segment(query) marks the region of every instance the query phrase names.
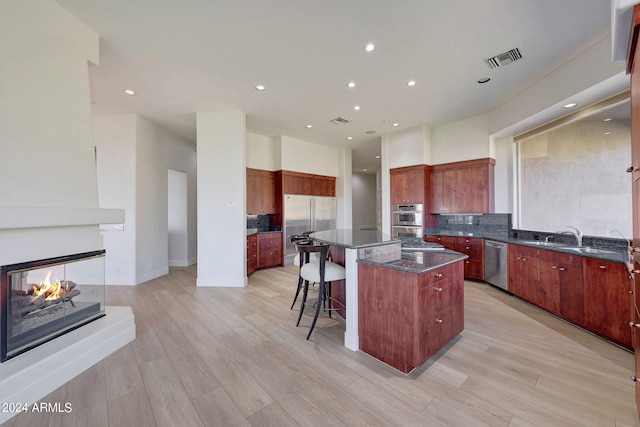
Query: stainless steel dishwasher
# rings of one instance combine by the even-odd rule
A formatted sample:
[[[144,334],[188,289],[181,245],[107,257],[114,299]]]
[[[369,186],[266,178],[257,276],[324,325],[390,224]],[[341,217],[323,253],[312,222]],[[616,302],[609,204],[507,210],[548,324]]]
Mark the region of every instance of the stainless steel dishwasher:
[[[508,290],[507,252],[507,244],[502,242],[487,240],[485,240],[485,281],[504,290]]]

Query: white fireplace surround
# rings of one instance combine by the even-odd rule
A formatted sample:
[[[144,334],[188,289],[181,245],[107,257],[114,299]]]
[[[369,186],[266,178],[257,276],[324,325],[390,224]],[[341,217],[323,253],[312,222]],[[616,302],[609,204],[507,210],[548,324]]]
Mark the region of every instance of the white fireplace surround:
[[[135,338],[135,320],[131,307],[106,307],[106,316],[91,322],[0,364],[0,402],[15,402],[34,403]],[[12,207],[0,206],[0,265],[5,265],[104,249],[103,239],[99,229],[101,225],[125,223],[125,211],[121,209],[38,207]],[[44,364],[58,367],[54,370],[34,369],[34,364]],[[0,424],[11,418],[14,414],[0,412]],[[58,363],[62,359],[69,363]],[[47,375],[42,375],[47,370]]]

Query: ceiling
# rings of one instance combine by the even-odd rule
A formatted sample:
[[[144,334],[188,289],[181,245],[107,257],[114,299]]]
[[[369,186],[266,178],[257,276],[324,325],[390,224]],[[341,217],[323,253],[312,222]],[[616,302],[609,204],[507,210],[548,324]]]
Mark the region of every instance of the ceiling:
[[[354,170],[379,168],[380,136],[420,125],[434,126],[489,112],[608,35],[611,30],[611,6],[608,0],[374,0],[180,0],[56,0],[64,7],[100,35],[100,65],[90,67],[92,107],[95,114],[137,113],[194,142],[196,138],[196,110],[240,109],[246,113],[247,131],[267,136],[283,135],[324,145],[352,147]],[[523,59],[492,70],[484,60],[514,48],[520,49]],[[348,124],[335,124],[330,121],[340,116],[351,120]],[[136,97],[122,94],[126,88],[136,90]],[[366,53],[364,45],[374,42],[375,50]],[[486,84],[476,82],[485,76],[492,79]],[[258,83],[267,87],[263,92],[255,89]],[[357,85],[353,88],[346,87],[351,80]],[[407,86],[408,80],[415,80],[415,86]]]

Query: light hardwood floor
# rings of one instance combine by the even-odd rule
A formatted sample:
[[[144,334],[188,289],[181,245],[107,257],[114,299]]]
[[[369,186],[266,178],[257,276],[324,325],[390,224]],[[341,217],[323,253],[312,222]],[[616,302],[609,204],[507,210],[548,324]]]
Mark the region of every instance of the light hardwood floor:
[[[305,316],[299,328],[295,327],[297,312],[289,310],[298,273],[294,267],[265,270],[253,273],[246,288],[196,288],[195,267],[172,268],[170,274],[135,287],[107,287],[107,305],[131,305],[136,315],[137,339],[44,398],[43,402],[71,403],[72,413],[22,413],[5,423],[3,427],[42,426],[182,426],[515,426],[639,426],[635,408],[632,354],[576,328],[487,285],[473,282],[465,282],[465,331],[425,365],[406,376],[363,353],[348,350],[342,346],[343,326],[335,320],[321,318],[309,342],[305,338],[311,317]]]

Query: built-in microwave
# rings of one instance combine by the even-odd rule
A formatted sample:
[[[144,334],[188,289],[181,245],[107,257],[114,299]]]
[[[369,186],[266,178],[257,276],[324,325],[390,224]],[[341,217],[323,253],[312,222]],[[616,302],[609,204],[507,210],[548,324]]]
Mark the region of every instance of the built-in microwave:
[[[410,204],[408,205],[392,205],[392,226],[417,226],[422,227],[423,223],[423,204]]]

